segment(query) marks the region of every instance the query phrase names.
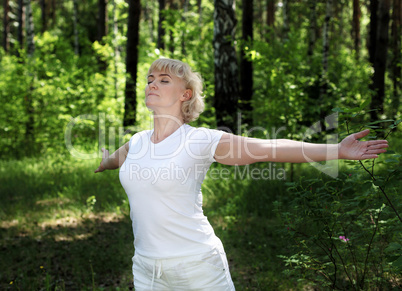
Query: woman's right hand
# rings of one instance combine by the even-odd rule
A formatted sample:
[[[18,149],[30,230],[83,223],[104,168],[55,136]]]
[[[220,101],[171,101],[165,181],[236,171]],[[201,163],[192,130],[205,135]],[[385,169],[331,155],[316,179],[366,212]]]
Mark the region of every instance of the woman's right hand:
[[[99,172],[103,172],[106,168],[103,166],[103,162],[109,157],[109,151],[104,148],[102,148],[103,156],[102,155],[102,160],[99,166],[95,171],[95,173]]]

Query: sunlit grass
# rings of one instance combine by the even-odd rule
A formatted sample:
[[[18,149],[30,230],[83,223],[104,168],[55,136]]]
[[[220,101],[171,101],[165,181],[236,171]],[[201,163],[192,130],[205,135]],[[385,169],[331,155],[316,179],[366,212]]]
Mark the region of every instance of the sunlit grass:
[[[77,160],[69,156],[29,158],[18,161],[0,161],[0,253],[2,259],[0,263],[0,290],[128,290],[132,287],[131,258],[133,254],[133,238],[126,195],[119,182],[118,171],[108,171],[98,174],[92,173],[100,161],[94,160]],[[290,175],[290,166],[277,164],[275,169],[284,168],[287,179],[251,179],[248,175],[242,178],[230,176],[226,179],[218,179],[208,176],[203,185],[204,201],[204,211],[224,245],[230,264],[233,279],[238,290],[303,290],[295,278],[285,277],[283,264],[277,256],[287,251],[287,242],[279,230],[283,228],[273,211],[273,201],[279,201],[287,205],[287,185]],[[295,178],[302,176],[315,177],[318,171],[309,165],[295,165],[293,169]],[[349,172],[353,169],[348,163],[340,162],[340,170]],[[210,170],[228,169],[233,174],[235,170],[215,163]],[[249,169],[270,167],[269,163],[254,165]]]

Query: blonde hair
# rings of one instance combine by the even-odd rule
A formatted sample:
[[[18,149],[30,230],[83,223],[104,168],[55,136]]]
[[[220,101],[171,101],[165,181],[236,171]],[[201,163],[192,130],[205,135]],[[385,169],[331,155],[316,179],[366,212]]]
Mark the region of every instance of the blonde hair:
[[[205,107],[202,92],[202,87],[203,87],[201,75],[197,72],[193,72],[191,68],[188,64],[178,60],[165,58],[161,58],[154,61],[151,65],[148,71],[148,75],[155,71],[162,71],[177,76],[185,82],[186,89],[192,90],[192,97],[188,100],[183,102],[181,110],[183,115],[184,121],[186,123],[196,120],[203,111]]]

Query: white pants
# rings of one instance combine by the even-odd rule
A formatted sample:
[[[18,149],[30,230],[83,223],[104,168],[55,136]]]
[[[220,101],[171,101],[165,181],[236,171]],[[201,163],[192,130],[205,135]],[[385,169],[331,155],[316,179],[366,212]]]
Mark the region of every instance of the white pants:
[[[221,246],[219,246],[210,252],[203,254],[185,257],[157,260],[152,259],[135,254],[133,258],[133,264],[134,286],[136,291],[161,290],[170,290],[174,291],[179,290],[188,291],[192,290],[215,291],[234,291],[235,289],[229,272],[229,268],[225,252]]]

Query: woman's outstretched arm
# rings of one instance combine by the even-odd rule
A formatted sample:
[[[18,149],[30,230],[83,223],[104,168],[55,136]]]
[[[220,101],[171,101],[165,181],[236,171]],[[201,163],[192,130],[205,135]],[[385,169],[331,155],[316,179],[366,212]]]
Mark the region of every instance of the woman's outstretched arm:
[[[389,147],[387,140],[358,141],[368,134],[369,130],[363,131],[350,135],[337,144],[319,144],[295,141],[286,139],[268,140],[243,137],[225,133],[222,137],[219,143],[214,156],[217,162],[229,165],[244,165],[262,161],[279,162],[299,163],[308,162],[315,162],[338,159],[359,160],[377,158],[378,154],[386,152],[385,148]]]
[[[109,169],[110,170],[119,168],[124,162],[127,156],[129,148],[129,142],[128,142],[122,146],[113,153],[113,154],[109,155],[109,151],[103,148],[102,149],[103,155],[102,160],[99,166],[95,171],[95,173],[99,172],[103,172],[104,170]]]

